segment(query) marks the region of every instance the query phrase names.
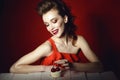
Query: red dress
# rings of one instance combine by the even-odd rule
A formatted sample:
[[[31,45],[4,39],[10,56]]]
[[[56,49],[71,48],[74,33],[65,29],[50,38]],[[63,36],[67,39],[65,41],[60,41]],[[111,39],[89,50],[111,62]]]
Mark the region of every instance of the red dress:
[[[66,53],[62,53],[58,51],[54,41],[50,38],[48,41],[51,43],[52,49],[53,50],[51,55],[47,56],[48,57],[44,57],[40,60],[40,64],[43,65],[53,65],[54,61],[62,59],[66,59],[70,62],[72,63],[73,62],[88,62],[88,61],[83,54],[82,51],[80,51],[76,54]]]

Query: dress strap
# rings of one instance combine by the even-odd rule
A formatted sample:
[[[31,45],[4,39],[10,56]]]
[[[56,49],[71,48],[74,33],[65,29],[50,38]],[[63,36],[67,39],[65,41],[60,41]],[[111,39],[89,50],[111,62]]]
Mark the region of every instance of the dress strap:
[[[53,51],[54,51],[58,52],[57,48],[53,39],[51,38],[50,37],[49,42],[50,42],[53,49]]]

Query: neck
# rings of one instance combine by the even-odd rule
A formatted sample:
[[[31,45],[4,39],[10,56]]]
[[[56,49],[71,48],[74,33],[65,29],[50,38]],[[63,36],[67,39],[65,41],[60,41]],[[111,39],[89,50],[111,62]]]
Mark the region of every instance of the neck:
[[[69,35],[65,35],[60,37],[59,38],[54,36],[52,38],[57,42],[63,44],[68,45],[69,42],[72,42],[72,37],[67,36]]]
[[[64,36],[59,39],[66,45],[67,45],[71,38],[67,35]]]

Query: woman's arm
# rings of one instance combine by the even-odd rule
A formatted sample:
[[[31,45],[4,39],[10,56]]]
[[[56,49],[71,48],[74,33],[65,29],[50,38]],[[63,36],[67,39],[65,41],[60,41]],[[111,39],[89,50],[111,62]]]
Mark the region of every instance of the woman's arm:
[[[88,72],[102,72],[103,71],[103,67],[101,63],[99,62],[92,62],[90,63],[71,63],[72,67],[70,68],[77,71]]]
[[[41,45],[33,51],[20,58],[17,62],[12,65],[10,69],[10,72],[15,73],[25,73],[34,72],[45,71],[49,71],[47,70],[51,68],[51,66],[47,67],[49,66],[37,65],[29,65],[31,64],[43,57],[48,56],[51,52],[51,47],[48,41],[47,41]]]
[[[92,72],[99,72],[103,71],[103,67],[102,64],[95,54],[90,48],[87,42],[82,36],[78,36],[77,43],[76,41],[76,46],[78,46],[82,51],[85,56],[90,62],[91,63],[72,63],[72,68],[79,71]]]

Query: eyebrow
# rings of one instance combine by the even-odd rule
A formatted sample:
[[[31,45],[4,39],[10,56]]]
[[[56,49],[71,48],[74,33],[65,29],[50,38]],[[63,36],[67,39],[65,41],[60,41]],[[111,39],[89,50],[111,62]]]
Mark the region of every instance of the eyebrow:
[[[51,19],[49,20],[51,21],[55,19],[57,18],[55,17]],[[44,24],[47,23],[49,22],[44,22]]]
[[[55,19],[57,18],[52,18],[50,21],[54,20]]]

